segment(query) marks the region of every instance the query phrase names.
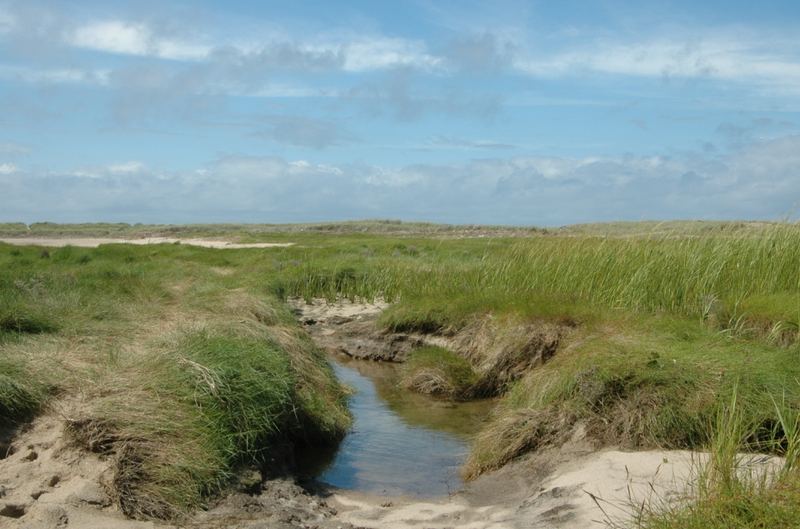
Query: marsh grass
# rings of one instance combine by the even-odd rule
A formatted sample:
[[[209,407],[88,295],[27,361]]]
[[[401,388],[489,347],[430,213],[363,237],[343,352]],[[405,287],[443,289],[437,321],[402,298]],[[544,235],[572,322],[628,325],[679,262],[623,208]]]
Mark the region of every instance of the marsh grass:
[[[296,389],[300,376],[292,370],[288,355],[271,341],[269,334],[263,331],[244,336],[219,330],[203,329],[174,337],[160,347],[137,358],[134,364],[121,366],[120,390],[99,400],[89,414],[91,421],[76,425],[75,435],[88,446],[106,446],[119,453],[115,487],[121,508],[128,516],[141,517],[173,518],[203,503],[206,497],[219,491],[230,480],[232,471],[240,464],[266,464],[272,450],[286,451],[300,427]]]
[[[49,383],[40,377],[35,376],[25,359],[19,358],[6,357],[0,359],[0,423],[4,426],[18,423],[30,418],[44,406],[51,388]]]
[[[287,308],[262,292],[256,277],[237,275],[237,265],[260,260],[264,252],[217,252],[175,245],[144,247],[109,245],[94,249],[60,248],[43,253],[37,248],[0,246],[0,315],[10,314],[0,336],[0,420],[14,422],[27,420],[54,399],[68,419],[70,437],[82,447],[114,456],[113,492],[122,510],[132,517],[176,519],[200,506],[224,488],[241,465],[256,465],[275,470],[290,464],[293,447],[299,443],[332,443],[341,437],[350,423],[344,395],[323,355],[297,326]],[[223,266],[232,271],[228,276],[214,272]]]
[[[734,380],[739,380],[743,412],[758,428],[752,445],[760,443],[778,419],[769,399],[785,393],[789,402],[800,402],[797,390],[787,388],[800,373],[795,361],[800,317],[800,229],[794,224],[698,224],[682,232],[682,225],[667,225],[650,232],[626,225],[624,236],[569,233],[520,239],[404,240],[401,247],[390,239],[331,239],[313,249],[285,249],[273,281],[281,295],[363,298],[383,296],[395,302],[379,319],[386,329],[453,336],[486,316],[561,325],[576,329],[548,362],[512,385],[497,414],[475,443],[466,471],[471,476],[499,466],[530,449],[565,438],[574,423],[586,423],[590,437],[600,443],[636,447],[697,448],[709,443],[708,422],[715,415]]]
[[[467,360],[453,352],[440,347],[428,346],[413,350],[402,369],[401,385],[411,390],[426,394],[458,400],[465,399],[470,396],[470,391],[479,378],[477,374]]]
[[[760,425],[753,425],[743,410],[738,390],[735,386],[729,401],[720,408],[712,424],[707,458],[696,466],[694,484],[690,496],[682,501],[658,501],[645,504],[631,503],[632,525],[640,529],[748,529],[771,528],[787,529],[800,526],[800,477],[797,466],[798,442],[798,408],[783,401],[773,403],[778,422],[774,426],[771,438],[763,440],[761,448],[780,455],[782,459],[761,457],[744,452],[753,449],[752,440],[761,436]]]
[[[0,345],[9,358],[50,336],[55,344],[42,349],[70,368],[57,391],[86,387],[90,395],[105,395],[77,423],[107,437],[93,446],[112,446],[131,463],[123,473],[134,497],[150,499],[130,512],[155,515],[186,512],[225,483],[236,463],[231,453],[270,458],[275,424],[282,435],[305,439],[336,437],[348,423],[340,390],[322,356],[297,329],[290,314],[276,301],[288,296],[365,299],[381,296],[394,303],[379,321],[386,329],[455,335],[486,319],[572,328],[551,358],[501,387],[506,395],[475,443],[466,468],[470,477],[497,467],[531,450],[564,440],[580,424],[595,443],[632,447],[704,448],[713,444],[710,430],[735,384],[745,435],[739,449],[785,454],[790,446],[789,411],[798,408],[800,296],[800,230],[795,224],[699,224],[584,228],[545,233],[509,231],[431,230],[400,225],[298,228],[270,233],[268,228],[236,232],[236,227],[165,227],[161,234],[237,234],[248,240],[289,240],[296,246],[263,250],[210,250],[177,245],[138,247],[111,245],[93,249],[0,248],[0,313],[36,322],[44,333],[0,332]],[[246,395],[260,395],[258,385],[235,386],[235,394],[216,400],[201,372],[214,381],[246,379],[257,364],[274,373],[286,368],[266,350],[288,359],[288,372],[296,384],[288,399],[292,412],[273,415],[270,423],[252,422],[251,411],[263,410]],[[797,495],[798,479],[783,476],[775,487],[765,488],[763,508],[780,508]],[[190,344],[205,340],[224,350],[228,340],[263,343],[264,351],[234,352],[230,363]],[[181,462],[148,469],[145,454],[158,454],[158,460]],[[48,359],[33,356],[28,365],[36,374]],[[267,402],[284,402],[279,384]],[[440,351],[427,361],[437,365],[450,355]],[[98,227],[67,227],[84,235]],[[34,229],[62,233],[59,226],[41,226]],[[181,357],[197,363],[202,369],[178,363]],[[191,465],[180,454],[191,454]]]

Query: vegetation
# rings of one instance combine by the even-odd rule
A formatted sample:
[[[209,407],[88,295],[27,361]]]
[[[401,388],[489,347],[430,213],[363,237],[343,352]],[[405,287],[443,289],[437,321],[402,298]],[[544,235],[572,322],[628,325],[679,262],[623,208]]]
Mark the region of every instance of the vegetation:
[[[773,403],[780,420],[767,443],[774,445],[771,449],[783,455],[783,460],[773,460],[771,465],[752,465],[753,456],[741,454],[742,449],[748,446],[759,425],[749,424],[741,409],[742,403],[734,389],[731,401],[720,410],[715,420],[708,460],[698,466],[693,498],[686,504],[672,504],[659,498],[655,501],[631,506],[635,526],[639,529],[728,529],[773,528],[788,529],[800,526],[800,475],[798,467],[798,450],[800,446],[800,417],[797,408],[787,407],[785,402]]]
[[[0,295],[4,325],[0,334],[0,419],[6,424],[25,420],[56,396],[67,403],[69,429],[74,440],[91,451],[115,454],[114,492],[123,511],[135,517],[174,518],[203,504],[229,481],[240,465],[273,466],[291,458],[292,447],[298,443],[334,442],[350,425],[343,392],[323,356],[298,328],[289,310],[249,282],[236,280],[225,266],[230,263],[224,253],[176,245],[145,247],[111,245],[93,249],[59,248],[46,252],[30,247],[17,248],[0,245]]]
[[[413,351],[403,368],[403,375],[401,384],[405,387],[422,393],[459,399],[467,397],[471,389],[478,379],[477,375],[468,361],[455,353],[441,347],[429,346]]]
[[[464,471],[470,476],[496,468],[527,451],[568,438],[577,423],[595,443],[637,447],[705,448],[720,442],[720,425],[734,388],[737,395],[736,416],[743,426],[735,449],[785,454],[791,451],[793,431],[785,418],[800,408],[798,353],[800,349],[800,229],[797,225],[756,223],[684,223],[583,226],[545,232],[507,229],[487,230],[376,222],[298,227],[160,227],[159,235],[190,236],[236,236],[243,240],[292,241],[295,246],[269,249],[215,250],[176,245],[141,247],[111,245],[92,250],[0,247],[0,341],[7,365],[0,363],[0,376],[37,381],[36,387],[0,392],[2,403],[18,417],[36,409],[49,392],[88,386],[92,403],[75,422],[76,437],[101,450],[123,439],[139,462],[145,450],[181,464],[146,467],[137,464],[129,481],[130,513],[161,516],[193,507],[222,485],[241,458],[269,459],[269,451],[300,437],[335,437],[347,424],[341,393],[319,354],[298,329],[279,300],[294,296],[309,298],[384,298],[394,303],[379,320],[387,330],[436,333],[454,346],[416,351],[406,369],[406,385],[419,386],[415,373],[428,373],[423,385],[434,392],[459,398],[488,377],[503,380],[486,391],[503,393],[498,409],[477,439]],[[754,527],[782,509],[790,511],[800,489],[794,471],[787,471],[773,484],[764,482],[755,489],[720,488],[714,477],[692,507],[648,517],[645,528],[699,527],[727,508],[754,513],[726,526]],[[543,355],[517,336],[544,327],[557,350]],[[489,360],[474,353],[486,328],[501,346]],[[87,233],[100,228],[47,226],[38,233]],[[173,428],[170,440],[155,448],[150,442],[167,425]],[[70,373],[53,384],[53,369]],[[536,351],[537,362],[521,362]],[[126,236],[143,227],[124,227]],[[119,387],[110,395],[100,388]]]

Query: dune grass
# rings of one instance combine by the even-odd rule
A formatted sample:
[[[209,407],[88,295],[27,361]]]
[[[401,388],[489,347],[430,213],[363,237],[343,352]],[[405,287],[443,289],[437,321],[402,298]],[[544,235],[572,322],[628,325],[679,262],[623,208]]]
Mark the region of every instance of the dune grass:
[[[82,447],[115,456],[114,494],[124,512],[139,518],[177,518],[203,505],[209,497],[221,491],[241,465],[255,465],[276,471],[290,464],[293,447],[299,443],[336,442],[350,425],[344,394],[322,354],[300,330],[286,307],[236,274],[233,260],[260,256],[258,252],[227,253],[173,245],[142,247],[111,245],[93,249],[61,248],[48,250],[0,245],[0,314],[4,323],[0,335],[0,420],[9,424],[27,420],[56,400],[68,420],[70,436]]]
[[[255,322],[250,322],[248,331],[208,328],[178,334],[153,350],[142,354],[132,363],[123,360],[114,368],[120,389],[93,404],[90,413],[73,423],[73,435],[86,446],[122,451],[114,481],[116,496],[123,511],[130,516],[170,519],[202,504],[205,498],[218,492],[229,482],[237,466],[242,464],[259,465],[279,472],[291,466],[292,445],[312,439],[321,443],[341,436],[349,420],[338,396],[326,403],[324,416],[298,394],[299,388],[310,381],[310,374],[295,371],[286,350]]]
[[[632,525],[639,529],[746,529],[771,528],[788,529],[800,526],[800,472],[797,466],[800,447],[800,416],[796,407],[788,407],[785,400],[772,402],[780,421],[773,426],[772,435],[761,442],[771,445],[770,450],[783,457],[763,463],[742,452],[751,448],[752,438],[763,435],[759,425],[748,422],[747,414],[742,412],[743,403],[735,386],[731,398],[718,412],[714,420],[707,460],[696,468],[691,498],[676,502],[661,498],[651,502],[631,504]]]
[[[0,359],[0,425],[12,425],[28,419],[41,409],[46,401],[51,388],[49,382],[34,375],[24,359],[7,357]]]

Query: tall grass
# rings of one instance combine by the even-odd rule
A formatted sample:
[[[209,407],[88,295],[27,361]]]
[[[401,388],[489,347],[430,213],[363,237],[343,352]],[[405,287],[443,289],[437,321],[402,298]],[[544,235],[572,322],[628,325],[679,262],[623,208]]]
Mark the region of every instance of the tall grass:
[[[498,466],[530,449],[562,439],[579,422],[596,441],[628,446],[706,447],[711,441],[706,425],[720,412],[735,381],[738,385],[737,412],[745,418],[745,448],[789,454],[791,426],[800,397],[790,382],[799,376],[797,335],[800,319],[800,229],[793,225],[770,225],[752,231],[719,226],[709,230],[621,238],[547,234],[534,237],[443,239],[405,234],[401,237],[333,231],[336,235],[281,233],[298,246],[265,250],[208,250],[176,245],[134,248],[115,245],[93,249],[0,248],[0,310],[6,331],[0,333],[3,353],[44,338],[32,332],[51,333],[55,344],[78,344],[62,364],[73,371],[61,382],[63,392],[89,381],[102,397],[90,417],[99,432],[115,432],[130,463],[130,512],[148,515],[178,512],[197,505],[228,478],[239,456],[269,457],[284,434],[298,438],[335,437],[347,423],[340,390],[324,361],[270,296],[385,298],[396,303],[382,316],[382,324],[396,330],[455,332],[483,313],[511,314],[513,319],[569,321],[571,330],[554,357],[512,386],[497,414],[479,437],[471,459],[474,473]],[[231,298],[264,301],[230,306]],[[252,232],[245,237],[268,237],[267,232]],[[158,342],[173,336],[185,337],[169,343]],[[211,334],[192,334],[209,327]]]
[[[123,511],[132,517],[173,518],[203,504],[207,496],[219,492],[230,479],[237,466],[243,464],[273,465],[291,454],[291,447],[297,438],[309,435],[309,428],[319,428],[318,439],[330,441],[341,435],[346,422],[334,421],[337,431],[323,431],[325,427],[302,419],[310,414],[297,394],[298,387],[308,381],[306,375],[295,371],[288,356],[266,332],[255,329],[245,335],[219,329],[193,332],[164,344],[164,348],[140,356],[117,366],[120,388],[112,394],[98,399],[89,418],[73,425],[73,434],[87,446],[102,446],[117,451],[118,468],[114,481],[116,495]],[[343,398],[335,399],[327,410],[330,416],[343,415]]]
[[[282,270],[273,286],[280,294],[308,297],[373,297],[381,295],[402,300],[396,311],[409,304],[409,318],[438,304],[440,318],[461,321],[468,313],[497,310],[550,314],[579,311],[582,306],[643,312],[663,312],[705,319],[724,328],[795,334],[800,320],[800,275],[796,266],[800,259],[800,230],[797,226],[775,224],[754,234],[721,229],[702,236],[661,235],[650,237],[612,238],[588,237],[540,237],[518,240],[494,240],[485,244],[444,241],[411,257],[397,249],[368,247],[369,254],[311,255],[298,268]]]
[[[11,357],[0,358],[0,427],[14,424],[27,419],[40,410],[48,398],[52,386],[34,374],[25,360],[21,358]]]
[[[774,444],[774,450],[784,457],[780,460],[760,458],[742,452],[750,447],[749,440],[758,435],[759,425],[753,425],[744,411],[738,394],[735,389],[729,402],[720,408],[713,425],[707,460],[698,466],[690,499],[683,502],[661,502],[650,508],[637,511],[632,524],[641,529],[749,529],[772,528],[787,529],[800,527],[800,474],[796,465],[800,439],[798,435],[798,412],[796,406],[787,406],[785,402],[774,402],[775,413],[779,418],[771,439],[767,441]]]

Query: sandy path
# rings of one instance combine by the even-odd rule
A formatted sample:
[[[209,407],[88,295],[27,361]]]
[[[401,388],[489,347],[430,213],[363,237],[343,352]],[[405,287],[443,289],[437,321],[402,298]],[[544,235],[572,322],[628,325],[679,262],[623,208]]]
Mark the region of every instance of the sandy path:
[[[28,245],[54,247],[73,246],[78,247],[95,248],[103,244],[128,244],[139,245],[162,244],[172,244],[177,243],[208,248],[225,249],[258,248],[287,247],[296,244],[292,242],[282,243],[237,243],[221,240],[201,239],[197,238],[185,239],[158,237],[131,239],[113,238],[82,238],[78,237],[56,238],[23,237],[21,238],[0,238],[0,242],[16,245]]]

